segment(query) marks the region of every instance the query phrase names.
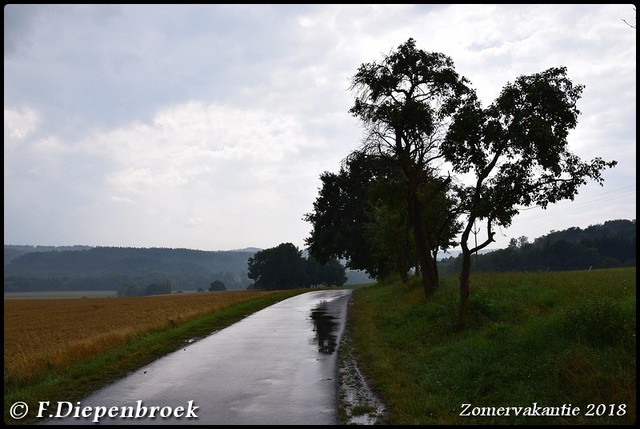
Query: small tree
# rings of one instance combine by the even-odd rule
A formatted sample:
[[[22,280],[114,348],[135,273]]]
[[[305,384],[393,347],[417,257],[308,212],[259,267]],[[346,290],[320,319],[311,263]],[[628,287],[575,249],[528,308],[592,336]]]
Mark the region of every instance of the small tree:
[[[148,295],[171,294],[171,282],[167,279],[165,280],[149,284],[145,287],[143,295]]]
[[[223,282],[219,280],[215,280],[210,284],[209,291],[224,291],[227,289],[226,288]]]

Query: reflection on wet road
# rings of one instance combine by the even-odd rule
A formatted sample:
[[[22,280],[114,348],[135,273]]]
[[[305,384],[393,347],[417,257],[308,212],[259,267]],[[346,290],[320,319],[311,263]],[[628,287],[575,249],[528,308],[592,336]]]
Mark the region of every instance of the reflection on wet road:
[[[314,339],[318,346],[318,352],[329,355],[335,352],[338,339],[336,330],[339,325],[336,321],[336,317],[331,314],[326,301],[321,301],[311,312],[311,317],[315,325],[314,330],[317,333]]]
[[[256,313],[231,326],[164,357],[84,399],[80,404],[69,404],[81,409],[88,407],[115,407],[134,413],[142,407],[159,407],[155,418],[133,418],[129,416],[101,417],[100,424],[292,424],[299,425],[322,424],[337,424],[337,346],[343,332],[350,290],[324,290],[308,292],[280,302]],[[45,424],[94,424],[95,412],[86,418],[49,419]],[[193,412],[198,418],[186,418],[190,405]],[[51,412],[55,413],[55,403],[43,416]],[[163,408],[169,417],[160,417]],[[176,413],[177,407],[183,407],[184,412]]]

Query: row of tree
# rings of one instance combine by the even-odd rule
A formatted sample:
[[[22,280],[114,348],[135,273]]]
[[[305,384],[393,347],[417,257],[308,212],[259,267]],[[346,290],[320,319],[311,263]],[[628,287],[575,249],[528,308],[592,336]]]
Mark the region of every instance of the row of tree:
[[[204,251],[187,249],[110,247],[91,247],[81,246],[52,248],[40,246],[17,246],[5,245],[4,279],[5,292],[23,291],[86,290],[113,290],[129,284],[151,284],[168,279],[175,289],[192,290],[200,288],[207,289],[214,278],[224,282],[228,289],[246,289],[251,281],[247,276],[247,260],[256,252],[240,251]]]
[[[199,288],[208,289],[212,278],[217,279],[225,284],[229,290],[242,290],[247,288],[250,283],[249,279],[244,280],[246,273],[242,277],[241,273],[221,272],[206,274],[175,274],[170,271],[163,271],[146,273],[142,270],[137,275],[129,274],[106,273],[101,275],[78,275],[74,276],[50,274],[37,276],[21,275],[10,275],[4,277],[4,292],[56,291],[116,290],[131,285],[144,285],[161,282],[165,280],[169,281],[175,290],[195,290]]]
[[[255,281],[252,287],[253,289],[268,290],[291,289],[319,286],[342,286],[347,280],[345,273],[345,267],[335,258],[321,264],[312,257],[303,258],[301,250],[291,243],[283,243],[277,246],[257,252],[248,262],[248,276]]]
[[[235,251],[207,251],[188,249],[114,247],[94,247],[78,250],[62,250],[36,251],[23,254],[9,261],[5,266],[5,275],[40,276],[48,276],[54,273],[61,276],[116,274],[137,275],[153,272],[164,272],[184,275],[197,273],[209,275],[218,272],[246,273],[246,262],[253,252]],[[12,247],[5,245],[5,253]]]
[[[8,245],[4,244],[4,266],[14,259],[24,254],[40,252],[61,251],[66,251],[87,250],[93,248],[90,246],[46,246],[38,245],[40,246],[26,245]]]
[[[584,229],[576,227],[561,231],[554,231],[544,236],[536,238],[532,244],[527,237],[513,238],[507,248],[498,250],[475,256],[473,260],[473,268],[479,271],[501,272],[508,271],[553,271],[624,267],[635,266],[636,260],[636,220],[613,220],[597,225],[592,225]],[[459,272],[462,264],[461,256],[439,260],[440,271],[447,273]]]
[[[222,290],[220,284],[212,285],[212,281],[221,283],[225,290],[244,290],[255,285],[247,274],[249,258],[261,250],[256,248],[234,251],[205,251],[186,249],[71,246],[26,246],[4,245],[5,258],[4,275],[4,292],[116,290],[134,285],[147,285],[168,280],[174,290]],[[353,283],[365,283],[371,280],[363,271],[344,270],[340,272],[347,276],[347,281]],[[339,280],[326,278],[327,283],[338,284]],[[334,264],[321,270],[339,269]],[[309,270],[319,270],[315,267]]]
[[[130,284],[120,287],[117,291],[117,295],[121,297],[140,296],[160,295],[165,294],[170,294],[172,290],[170,280],[165,280],[160,282],[150,283],[145,285],[139,284]]]
[[[576,126],[579,112],[577,105],[584,87],[570,81],[565,67],[553,67],[538,73],[518,77],[513,83],[507,83],[493,103],[484,108],[467,78],[458,74],[451,59],[444,54],[417,50],[415,40],[410,39],[379,61],[362,64],[353,78],[351,88],[356,97],[350,113],[361,121],[365,129],[364,143],[346,158],[338,174],[325,173],[321,176],[322,186],[313,211],[304,216],[313,228],[306,242],[311,255],[323,264],[333,258],[344,258],[349,268],[365,270],[376,277],[395,271],[405,278],[408,266],[420,274],[425,295],[428,300],[438,287],[437,253],[449,247],[458,235],[461,248],[459,321],[463,324],[469,313],[469,280],[472,255],[492,243],[495,227],[508,227],[520,209],[534,205],[544,208],[561,200],[574,198],[580,186],[591,180],[602,185],[602,170],[616,166],[616,161],[605,161],[598,157],[587,163],[568,151],[567,135]],[[469,237],[477,221],[484,226],[485,237],[477,245],[469,246]]]

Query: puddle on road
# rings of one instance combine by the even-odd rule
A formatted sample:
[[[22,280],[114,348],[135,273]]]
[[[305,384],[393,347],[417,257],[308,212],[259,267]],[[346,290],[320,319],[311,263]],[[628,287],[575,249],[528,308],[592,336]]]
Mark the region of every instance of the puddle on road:
[[[336,329],[339,325],[334,316],[328,314],[327,301],[321,301],[311,312],[311,319],[313,320],[314,326],[313,330],[316,334],[313,341],[318,345],[318,349],[320,353],[329,355],[335,352],[337,347],[337,336]]]

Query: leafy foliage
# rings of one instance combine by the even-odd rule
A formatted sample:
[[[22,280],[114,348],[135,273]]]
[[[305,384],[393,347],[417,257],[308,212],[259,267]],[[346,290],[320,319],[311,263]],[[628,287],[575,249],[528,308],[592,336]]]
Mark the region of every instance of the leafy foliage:
[[[456,73],[452,59],[443,54],[416,49],[415,39],[410,38],[380,61],[362,64],[353,77],[351,88],[357,96],[349,112],[361,121],[365,129],[364,145],[351,156],[360,159],[381,159],[401,174],[384,178],[387,190],[400,183],[394,192],[378,192],[379,200],[371,205],[371,195],[366,191],[374,182],[377,189],[385,187],[365,177],[362,181],[355,198],[345,197],[334,184],[340,176],[324,175],[320,199],[313,205],[316,211],[305,218],[314,224],[310,245],[311,251],[323,255],[345,255],[344,234],[359,220],[359,228],[368,227],[368,235],[356,234],[358,255],[366,255],[367,268],[373,260],[378,265],[394,265],[402,275],[414,253],[425,294],[430,299],[439,282],[436,256],[439,248],[445,249],[459,230],[461,248],[459,322],[463,325],[469,314],[469,281],[471,269],[471,254],[487,247],[494,239],[493,227],[500,226],[508,227],[522,208],[536,205],[542,208],[562,200],[573,200],[581,186],[590,181],[603,185],[602,171],[615,166],[618,161],[606,161],[598,156],[587,163],[568,150],[568,134],[576,126],[580,111],[576,108],[585,86],[571,82],[566,67],[552,67],[538,73],[520,76],[505,85],[495,101],[484,109],[466,78]],[[486,223],[486,239],[470,249],[469,237],[478,220]],[[559,253],[569,253],[571,245],[559,243],[555,250]],[[349,202],[354,211],[335,209]],[[406,239],[407,226],[413,234],[413,243]],[[401,241],[393,243],[388,237],[394,235]],[[443,164],[449,169],[447,174],[442,173]]]
[[[311,223],[313,228],[311,234],[305,241],[310,254],[320,263],[325,263],[334,258],[345,259],[347,267],[358,270],[364,270],[375,277],[386,270],[383,264],[375,258],[371,248],[372,244],[367,231],[367,225],[373,221],[374,215],[369,199],[369,190],[372,184],[391,174],[387,164],[358,152],[347,159],[338,174],[326,172],[321,175],[322,186],[319,191],[319,195],[313,205],[314,210],[304,216],[304,220]]]
[[[210,284],[209,291],[224,291],[227,289],[226,288],[223,282],[219,280],[215,280]]]
[[[566,75],[566,67],[555,67],[540,73],[520,77],[513,83],[508,83],[493,104],[484,110],[476,99],[470,98],[465,106],[457,113],[441,148],[447,160],[453,164],[454,170],[460,173],[473,172],[476,182],[458,190],[462,209],[473,219],[487,219],[493,225],[509,226],[513,217],[519,212],[519,207],[536,204],[543,208],[561,200],[574,198],[580,186],[586,184],[587,178],[602,184],[601,170],[617,165],[615,161],[606,162],[598,157],[587,163],[568,151],[568,132],[577,125],[577,118],[580,113],[577,104],[583,89],[583,85],[574,85]]]
[[[257,252],[248,262],[248,277],[256,281],[251,289],[268,290],[278,290],[302,288],[319,285],[340,286],[346,282],[345,269],[335,258],[322,265],[312,257],[306,259],[302,257],[302,253],[293,243],[283,243],[277,246]]]
[[[401,172],[405,185],[403,191],[407,222],[411,229],[418,263],[422,272],[423,286],[428,297],[438,285],[437,267],[435,263],[435,253],[450,239],[445,235],[456,228],[455,217],[433,210],[433,201],[451,202],[438,196],[450,185],[450,178],[443,180],[438,177],[437,166],[442,157],[439,146],[451,117],[473,93],[468,86],[468,81],[457,73],[450,58],[440,53],[429,53],[416,48],[415,40],[410,38],[378,63],[362,64],[353,78],[351,89],[356,92],[356,98],[349,112],[361,120],[365,127],[365,140],[361,152],[387,160]],[[455,211],[445,210],[449,214]]]

